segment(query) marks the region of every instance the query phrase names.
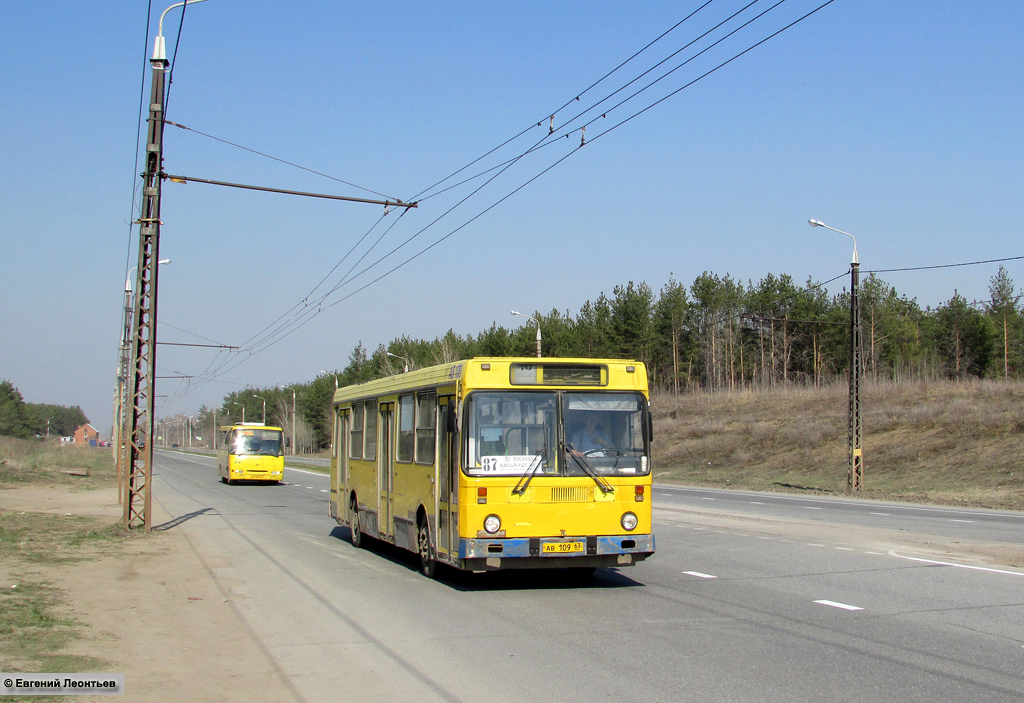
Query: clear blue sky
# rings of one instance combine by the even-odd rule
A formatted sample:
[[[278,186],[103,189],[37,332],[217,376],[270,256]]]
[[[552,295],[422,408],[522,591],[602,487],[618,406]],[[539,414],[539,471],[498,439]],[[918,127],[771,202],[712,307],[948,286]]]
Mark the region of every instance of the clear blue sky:
[[[308,381],[322,370],[342,369],[357,341],[369,349],[402,335],[427,338],[524,323],[507,311],[570,311],[630,280],[659,289],[673,276],[687,286],[704,271],[755,282],[769,273],[826,281],[847,271],[850,239],[806,224],[813,217],[857,236],[863,271],[1023,256],[1024,186],[1024,1],[837,0],[808,19],[607,134],[601,133],[821,4],[814,0],[790,0],[625,105],[610,109],[649,77],[597,109],[608,113],[587,128],[584,148],[576,131],[526,157],[381,264],[324,300],[328,307],[290,335],[196,388],[169,379],[158,382],[157,416],[192,412],[236,389]],[[536,122],[545,123],[462,175],[470,175],[520,154],[547,134],[549,115],[698,7],[698,2],[345,3],[208,1],[187,8],[169,96],[168,120],[405,201]],[[0,28],[0,238],[4,273],[0,282],[0,377],[14,382],[29,402],[80,405],[101,432],[110,428],[124,279],[137,257],[131,195],[139,185],[136,144],[142,81],[148,103],[148,61],[157,18],[170,1],[155,6],[147,44],[145,1],[71,2],[7,2]],[[300,301],[344,259],[314,297],[328,292],[353,265],[357,273],[438,218],[485,179],[477,179],[371,229],[383,212],[381,207],[168,183],[163,191],[161,254],[174,262],[160,271],[160,341],[241,345]],[[170,126],[165,139],[165,169],[171,174],[372,198],[378,196]],[[682,46],[746,2],[717,0],[556,116],[555,128]],[[921,306],[942,304],[957,290],[970,300],[986,298],[996,264],[881,275]],[[160,347],[157,373],[202,375],[225,360],[209,349]],[[344,300],[353,290],[450,233],[449,237],[393,274]],[[560,164],[453,235],[454,230],[567,154]],[[168,53],[175,51],[181,9],[165,21]],[[1018,287],[1024,284],[1024,261],[1005,264]],[[398,219],[360,265],[355,262]],[[770,5],[761,0],[743,18]]]

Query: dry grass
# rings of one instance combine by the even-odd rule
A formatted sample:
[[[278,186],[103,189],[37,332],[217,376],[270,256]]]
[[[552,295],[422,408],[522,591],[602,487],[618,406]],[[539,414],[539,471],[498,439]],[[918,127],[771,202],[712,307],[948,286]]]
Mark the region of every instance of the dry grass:
[[[63,653],[64,646],[82,635],[82,625],[70,612],[68,595],[55,587],[44,575],[45,568],[102,557],[117,552],[123,540],[130,537],[119,527],[94,518],[0,510],[0,621],[0,669],[7,671],[38,672],[65,672],[94,671],[105,667],[106,663],[92,657]]]
[[[68,594],[55,587],[46,576],[47,570],[77,561],[92,559],[118,552],[121,544],[128,536],[120,527],[96,518],[6,510],[0,507],[0,667],[3,671],[42,672],[96,671],[105,667],[107,663],[92,657],[63,653],[65,646],[82,635],[83,626],[71,613]],[[29,484],[39,484],[75,490],[89,490],[114,485],[115,473],[111,448],[78,447],[56,443],[0,437],[0,503],[2,507],[4,489]],[[56,700],[51,697],[32,697],[41,700]]]
[[[891,384],[866,384],[862,389],[863,497],[1001,508],[1024,509],[1024,384],[992,381]],[[699,485],[832,493],[846,492],[848,469],[848,385],[838,384],[830,387],[673,396],[661,393],[652,399],[655,422],[654,456],[657,479]]]
[[[56,441],[46,441],[22,439],[0,436],[0,487],[31,483],[43,483],[65,486],[76,486],[89,489],[112,485],[115,480],[115,466],[111,448],[90,447],[67,444],[63,445]]]

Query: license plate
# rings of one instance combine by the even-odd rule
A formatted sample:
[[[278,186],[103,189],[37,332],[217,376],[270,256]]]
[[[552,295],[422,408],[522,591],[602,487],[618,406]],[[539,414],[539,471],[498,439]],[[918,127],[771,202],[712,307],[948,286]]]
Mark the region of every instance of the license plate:
[[[543,543],[541,546],[541,552],[545,554],[559,554],[585,552],[585,543],[582,541],[572,541],[570,542],[555,542]]]

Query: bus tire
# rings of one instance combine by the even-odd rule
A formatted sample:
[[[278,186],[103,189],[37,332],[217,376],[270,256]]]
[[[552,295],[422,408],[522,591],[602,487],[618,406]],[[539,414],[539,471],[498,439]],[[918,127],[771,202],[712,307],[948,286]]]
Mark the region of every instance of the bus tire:
[[[420,572],[425,576],[429,578],[433,578],[436,571],[436,561],[434,549],[430,539],[429,527],[425,515],[421,515],[418,524],[417,536],[418,546],[418,551],[420,559]]]
[[[351,515],[350,526],[350,537],[352,544],[356,549],[361,548],[363,543],[361,530],[361,526],[359,522],[359,518],[357,502],[354,497],[350,502],[350,511]]]

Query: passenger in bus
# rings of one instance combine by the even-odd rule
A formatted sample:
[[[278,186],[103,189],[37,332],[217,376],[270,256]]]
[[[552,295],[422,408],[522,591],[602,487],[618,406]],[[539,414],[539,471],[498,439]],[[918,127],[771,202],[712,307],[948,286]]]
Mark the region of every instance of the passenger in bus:
[[[596,413],[588,413],[585,417],[584,425],[573,434],[571,441],[574,448],[580,452],[596,451],[614,448],[614,445],[604,432],[598,425]]]

